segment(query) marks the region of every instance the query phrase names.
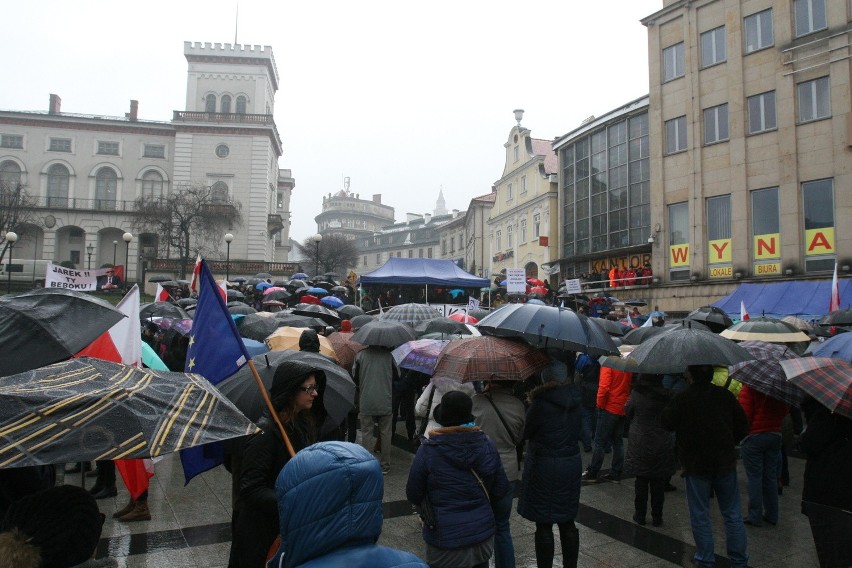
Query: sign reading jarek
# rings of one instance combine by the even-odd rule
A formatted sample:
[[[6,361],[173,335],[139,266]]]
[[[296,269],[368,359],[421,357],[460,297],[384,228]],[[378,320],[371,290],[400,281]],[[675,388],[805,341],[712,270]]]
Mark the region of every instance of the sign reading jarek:
[[[67,268],[58,265],[48,264],[45,280],[45,288],[58,288],[82,291],[105,290],[122,288],[124,267],[120,266],[91,270],[83,270]]]

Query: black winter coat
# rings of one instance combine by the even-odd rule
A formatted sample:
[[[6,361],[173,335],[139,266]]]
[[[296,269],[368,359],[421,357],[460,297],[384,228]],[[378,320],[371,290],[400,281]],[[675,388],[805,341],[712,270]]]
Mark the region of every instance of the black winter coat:
[[[629,438],[624,467],[625,474],[657,479],[669,479],[676,471],[674,443],[672,433],[664,429],[661,422],[662,411],[671,399],[671,392],[660,385],[644,383],[641,380],[633,383],[633,388],[625,408],[630,423]]]
[[[579,447],[581,436],[581,395],[576,386],[550,382],[534,389],[530,394],[531,402],[526,415],[524,439],[528,441],[524,464],[519,502],[517,510],[522,517],[533,522],[558,523],[572,521],[577,517],[581,485],[582,463]]]
[[[802,496],[802,512],[807,515],[825,515],[827,510],[810,505],[814,503],[848,511],[852,510],[852,441],[852,419],[833,413],[816,401],[809,398],[802,405],[802,410],[806,418],[807,426],[801,436],[801,448],[807,455]]]

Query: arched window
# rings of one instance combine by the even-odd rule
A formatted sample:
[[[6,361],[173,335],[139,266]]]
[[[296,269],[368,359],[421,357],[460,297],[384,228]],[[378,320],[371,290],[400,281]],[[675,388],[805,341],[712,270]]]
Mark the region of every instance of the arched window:
[[[226,183],[219,181],[214,183],[211,189],[211,202],[215,204],[227,204],[229,191]]]
[[[213,94],[207,94],[205,101],[205,112],[212,113],[216,113],[216,96]]]
[[[106,167],[101,167],[96,174],[96,184],[95,205],[96,209],[105,209],[114,210],[116,207],[117,185],[117,174],[112,168]]]
[[[69,170],[63,164],[54,164],[48,169],[47,176],[47,198],[49,207],[67,207],[68,202],[69,180]]]
[[[21,182],[21,170],[16,162],[9,160],[0,164],[0,190],[14,190]]]
[[[247,100],[245,96],[238,96],[236,100],[236,114],[246,114]]]
[[[162,175],[158,172],[153,170],[149,170],[143,175],[142,182],[142,195],[143,199],[158,199],[162,197],[164,184]]]
[[[228,95],[223,95],[221,98],[221,112],[228,114],[231,112],[231,97]]]

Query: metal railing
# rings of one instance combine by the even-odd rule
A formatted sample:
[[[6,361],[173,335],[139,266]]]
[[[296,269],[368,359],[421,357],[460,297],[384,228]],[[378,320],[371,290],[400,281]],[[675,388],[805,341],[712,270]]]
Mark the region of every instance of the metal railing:
[[[213,112],[183,111],[173,111],[173,122],[204,122],[227,123],[240,123],[258,125],[275,126],[273,115],[265,114],[223,113]]]

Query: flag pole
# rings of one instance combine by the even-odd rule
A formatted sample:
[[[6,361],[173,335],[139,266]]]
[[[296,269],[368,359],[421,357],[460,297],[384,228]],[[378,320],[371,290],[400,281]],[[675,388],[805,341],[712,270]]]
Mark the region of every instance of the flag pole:
[[[266,388],[265,388],[254,363],[250,358],[247,363],[247,364],[251,371],[255,381],[260,391],[266,406],[269,411],[281,434],[282,438],[291,457],[295,456],[295,451],[289,439],[277,413],[272,403]]]

